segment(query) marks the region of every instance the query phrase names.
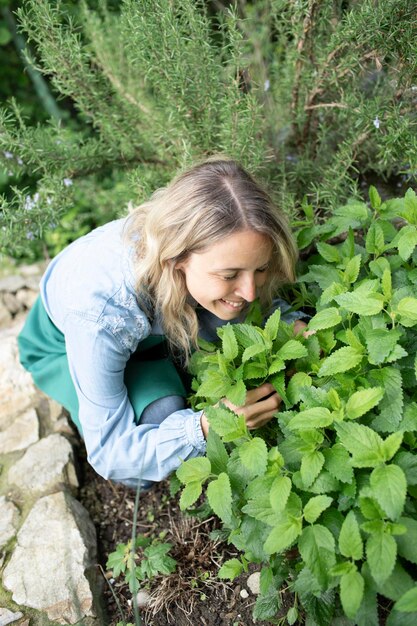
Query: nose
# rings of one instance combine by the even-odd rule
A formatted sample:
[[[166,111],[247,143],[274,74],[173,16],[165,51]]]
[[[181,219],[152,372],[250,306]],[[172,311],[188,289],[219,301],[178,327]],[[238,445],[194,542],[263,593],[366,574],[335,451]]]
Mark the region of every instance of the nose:
[[[238,285],[236,286],[235,293],[238,296],[244,299],[248,302],[253,302],[256,298],[256,284],[254,275],[248,275],[244,276],[241,276]]]

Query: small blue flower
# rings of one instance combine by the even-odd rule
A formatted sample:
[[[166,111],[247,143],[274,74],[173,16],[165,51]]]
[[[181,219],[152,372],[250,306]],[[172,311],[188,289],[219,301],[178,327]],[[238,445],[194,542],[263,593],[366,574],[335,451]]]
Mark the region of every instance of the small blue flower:
[[[377,130],[378,128],[379,130],[381,122],[380,121],[377,115],[376,117],[373,121],[373,124]]]
[[[72,179],[68,178],[64,178],[63,181],[63,183],[65,187],[69,187],[73,185],[73,183]]]
[[[264,90],[265,92],[269,90],[270,88],[270,80],[268,79],[266,79],[264,83]]]
[[[12,153],[8,151],[4,151],[3,154],[6,159],[12,159],[14,157],[13,153]]]
[[[28,211],[32,210],[36,204],[30,195],[27,195],[25,198],[24,209]]]
[[[17,163],[21,166],[23,165],[23,161],[19,156],[17,159]]]
[[[35,236],[33,232],[32,231],[28,231],[26,234],[26,238],[29,240],[34,240],[35,238]]]

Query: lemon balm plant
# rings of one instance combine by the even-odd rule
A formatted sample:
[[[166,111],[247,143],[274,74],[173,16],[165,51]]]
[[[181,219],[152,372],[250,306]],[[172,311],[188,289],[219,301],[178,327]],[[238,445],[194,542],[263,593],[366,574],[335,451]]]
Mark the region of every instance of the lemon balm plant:
[[[404,198],[382,202],[375,188],[370,189],[370,205],[357,202],[338,208],[325,224],[309,224],[299,236],[315,250],[305,261],[296,291],[300,303],[307,301],[315,309],[308,328],[317,332],[309,337],[293,336],[293,328],[283,323],[277,311],[265,323],[228,324],[219,331],[219,344],[205,344],[192,363],[194,406],[204,408],[210,423],[206,457],[187,460],[176,473],[183,486],[180,503],[182,510],[192,506],[203,492],[212,510],[221,520],[229,542],[239,550],[240,556],[224,563],[218,576],[232,579],[248,568],[249,563],[259,564],[261,592],[254,607],[255,619],[272,619],[280,609],[280,587],[285,583],[294,594],[294,605],[287,614],[287,622],[294,623],[299,615],[310,625],[326,626],[341,615],[352,624],[378,626],[378,604],[382,601],[389,612],[387,626],[412,626],[417,618],[417,360],[416,356],[417,338],[417,197],[411,189]],[[243,416],[238,416],[220,402],[225,397],[237,405],[243,405],[246,391],[268,380],[284,400],[274,422],[259,431],[248,431]]]

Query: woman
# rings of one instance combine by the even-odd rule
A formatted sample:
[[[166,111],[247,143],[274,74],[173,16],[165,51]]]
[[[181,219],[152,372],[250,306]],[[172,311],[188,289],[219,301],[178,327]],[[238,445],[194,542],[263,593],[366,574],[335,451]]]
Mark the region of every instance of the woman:
[[[258,296],[267,305],[280,283],[293,280],[296,248],[284,217],[275,207],[267,194],[240,165],[230,160],[217,158],[206,161],[180,175],[125,218],[111,222],[72,243],[51,262],[41,281],[40,294],[19,337],[21,363],[31,372],[37,386],[68,409],[86,444],[89,462],[100,475],[133,487],[140,481],[143,489],[166,477],[186,459],[203,454],[209,425],[203,412],[186,408],[184,383],[171,355],[179,356],[185,364],[200,335],[208,340],[216,338],[216,328],[224,323],[242,320],[248,305]],[[248,427],[255,428],[269,422],[280,404],[280,398],[270,384],[248,392],[244,407],[229,407],[246,417]],[[297,321],[297,332],[304,323]]]

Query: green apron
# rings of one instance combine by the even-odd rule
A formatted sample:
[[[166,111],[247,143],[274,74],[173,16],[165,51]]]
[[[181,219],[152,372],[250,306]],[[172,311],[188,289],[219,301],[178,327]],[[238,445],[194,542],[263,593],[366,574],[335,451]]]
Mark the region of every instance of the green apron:
[[[82,430],[78,415],[79,405],[75,388],[70,374],[64,336],[50,319],[39,296],[27,317],[24,327],[18,337],[18,343],[21,365],[30,372],[37,387],[68,410],[81,435]],[[164,336],[150,336],[140,343],[137,350],[127,362],[124,378],[129,399],[133,408],[137,424],[145,407],[157,399],[171,395],[187,396],[180,376],[172,361],[166,354]]]

